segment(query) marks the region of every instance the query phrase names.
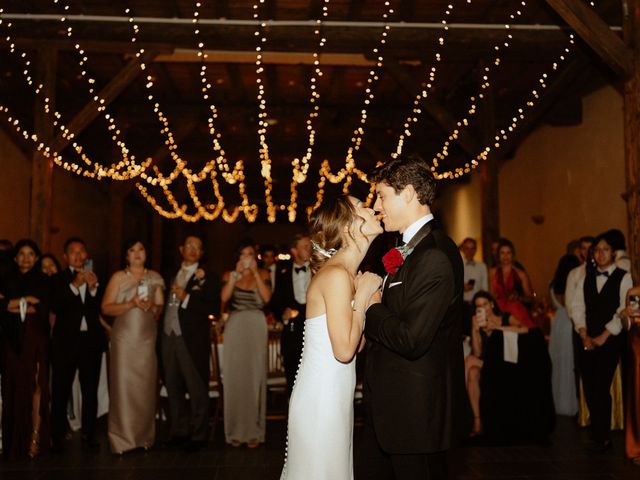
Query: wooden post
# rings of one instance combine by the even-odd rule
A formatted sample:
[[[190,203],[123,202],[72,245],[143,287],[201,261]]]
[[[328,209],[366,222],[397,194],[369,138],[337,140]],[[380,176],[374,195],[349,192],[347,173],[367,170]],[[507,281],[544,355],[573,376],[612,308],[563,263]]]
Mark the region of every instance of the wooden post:
[[[627,245],[631,260],[634,283],[640,282],[640,0],[627,0],[624,27],[625,39],[628,46],[633,50],[632,74],[626,81],[624,87],[624,130],[625,146],[626,190],[625,198],[627,203],[628,227],[628,237]]]
[[[50,247],[50,231],[52,218],[53,168],[53,162],[36,150],[32,159],[32,171],[29,228],[30,236],[40,247],[44,251],[48,251]],[[41,93],[36,99],[35,111],[34,132],[43,143],[50,145],[53,138],[54,127],[50,116],[45,110],[45,98],[48,98],[49,109],[50,113],[55,107],[55,94],[57,59],[57,50],[49,46],[43,46],[38,53],[36,67],[36,82],[43,85]]]
[[[495,155],[491,155],[480,165],[481,197],[482,247],[483,260],[488,266],[491,262],[492,254],[492,243],[500,238],[499,213],[499,178],[498,159]],[[482,118],[482,142],[486,145],[493,145],[496,127],[494,95],[491,86],[485,89],[481,89],[483,96],[480,105],[480,118]],[[478,69],[478,82],[480,86],[483,82],[484,63],[480,62]]]

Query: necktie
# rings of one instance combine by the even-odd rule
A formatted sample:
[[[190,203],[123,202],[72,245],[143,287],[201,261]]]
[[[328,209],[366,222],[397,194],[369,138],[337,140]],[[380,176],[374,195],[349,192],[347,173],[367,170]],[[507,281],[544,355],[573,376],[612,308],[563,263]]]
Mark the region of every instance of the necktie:
[[[306,266],[301,266],[303,267],[294,267],[294,270],[296,274],[300,273],[302,271],[306,272],[307,270]]]
[[[609,276],[609,271],[596,271],[596,277],[599,276],[604,276],[606,278],[610,277]]]

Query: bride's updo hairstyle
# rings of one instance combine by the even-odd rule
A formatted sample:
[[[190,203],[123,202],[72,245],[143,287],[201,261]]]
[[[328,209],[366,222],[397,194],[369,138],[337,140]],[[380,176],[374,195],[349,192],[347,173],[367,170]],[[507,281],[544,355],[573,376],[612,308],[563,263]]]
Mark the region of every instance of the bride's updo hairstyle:
[[[313,273],[317,272],[328,259],[339,249],[343,246],[343,234],[345,226],[349,228],[357,215],[355,208],[349,199],[347,195],[341,195],[336,197],[326,198],[320,206],[312,212],[309,222],[309,234],[312,242],[313,248],[310,260],[311,269]]]

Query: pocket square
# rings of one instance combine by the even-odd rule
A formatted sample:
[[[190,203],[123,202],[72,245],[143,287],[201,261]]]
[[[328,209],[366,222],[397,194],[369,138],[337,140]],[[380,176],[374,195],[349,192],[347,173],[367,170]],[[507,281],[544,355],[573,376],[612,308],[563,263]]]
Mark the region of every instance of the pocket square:
[[[402,284],[404,282],[393,282],[389,284],[389,288],[391,288],[398,285]]]

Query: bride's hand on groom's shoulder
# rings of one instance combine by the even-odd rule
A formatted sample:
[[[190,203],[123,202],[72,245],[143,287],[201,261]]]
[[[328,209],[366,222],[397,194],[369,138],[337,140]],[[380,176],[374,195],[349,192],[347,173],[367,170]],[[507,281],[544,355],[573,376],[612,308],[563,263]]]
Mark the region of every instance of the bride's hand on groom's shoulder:
[[[382,278],[378,275],[369,271],[364,273],[359,273],[356,279],[356,290],[357,292],[361,291],[365,294],[367,298],[371,297],[374,293],[380,289],[382,282]]]

